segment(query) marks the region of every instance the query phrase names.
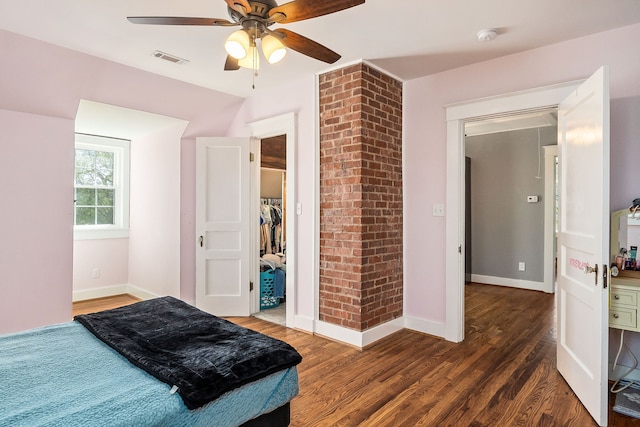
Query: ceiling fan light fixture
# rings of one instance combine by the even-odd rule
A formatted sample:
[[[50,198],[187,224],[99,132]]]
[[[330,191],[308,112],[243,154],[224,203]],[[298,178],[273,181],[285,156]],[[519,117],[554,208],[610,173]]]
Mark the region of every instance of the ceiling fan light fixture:
[[[228,37],[225,43],[225,49],[229,55],[239,60],[241,60],[247,57],[250,49],[250,42],[248,33],[242,29],[234,32]]]
[[[259,56],[257,48],[254,46],[250,46],[245,57],[238,60],[238,65],[242,67],[251,69],[255,71],[259,70]]]
[[[261,44],[263,53],[267,61],[271,64],[277,63],[284,58],[287,52],[285,47],[281,41],[276,37],[272,35],[268,34],[261,38]]]

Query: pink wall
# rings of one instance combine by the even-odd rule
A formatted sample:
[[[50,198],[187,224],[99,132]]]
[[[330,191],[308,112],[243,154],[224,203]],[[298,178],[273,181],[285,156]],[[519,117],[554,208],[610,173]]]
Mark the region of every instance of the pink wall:
[[[172,127],[131,141],[131,205],[129,249],[129,284],[159,296],[169,295],[179,297],[180,292],[180,136],[184,130],[184,124],[179,124]]]
[[[0,30],[0,45],[4,54],[0,57],[0,109],[8,110],[2,112],[2,144],[0,192],[12,195],[6,202],[17,201],[28,207],[35,202],[26,198],[46,181],[47,194],[38,195],[41,204],[47,202],[47,218],[35,218],[21,210],[2,210],[3,237],[0,241],[2,256],[0,263],[0,333],[71,319],[72,266],[73,150],[74,119],[80,100],[84,99],[178,118],[190,122],[181,141],[187,147],[182,153],[188,157],[176,163],[184,179],[176,178],[175,222],[181,246],[186,249],[194,244],[192,226],[194,198],[182,197],[180,185],[188,192],[196,156],[190,156],[188,148],[196,136],[223,136],[244,99],[174,80]],[[192,268],[184,274],[170,276],[173,281],[183,280],[187,295],[193,287],[192,272],[195,257],[187,249],[181,259],[176,245],[177,265]],[[175,283],[171,294],[179,294],[181,283]],[[181,148],[176,146],[174,161],[181,155]],[[37,250],[27,251],[27,247],[35,247],[33,242],[40,242]],[[62,203],[68,196],[69,204]],[[27,161],[29,155],[36,159]]]
[[[633,199],[640,197],[640,176],[638,172],[640,165],[640,147],[639,143],[640,135],[640,95],[616,99],[611,101],[611,130],[610,134],[611,142],[611,167],[610,176],[611,180],[610,207],[611,211],[628,208]]]
[[[405,175],[406,229],[406,297],[405,316],[440,323],[445,320],[445,248],[444,219],[431,216],[432,205],[445,202],[446,180],[446,137],[445,106],[453,103],[586,78],[603,65],[610,65],[612,99],[640,95],[640,56],[637,52],[637,42],[640,38],[640,25],[634,25],[469,66],[407,82],[405,88]]]
[[[284,88],[280,87],[247,99],[235,118],[229,131],[229,136],[248,136],[245,124],[291,112],[296,113],[297,125],[297,136],[296,159],[286,161],[295,161],[297,189],[295,199],[302,206],[301,214],[297,216],[297,227],[295,231],[296,261],[296,315],[312,320],[315,314],[313,305],[315,264],[313,243],[314,233],[314,211],[316,207],[314,192],[316,179],[315,156],[315,76],[307,76],[293,82]],[[293,178],[287,177],[288,182]]]
[[[190,121],[181,144],[180,220],[181,228],[180,295],[188,301],[193,298],[195,254],[193,245],[195,136],[246,135],[246,123],[294,111],[297,116],[297,201],[303,205],[296,231],[298,297],[296,303],[297,315],[313,318],[314,231],[315,145],[315,80],[313,76],[304,76],[285,87],[258,93],[243,104],[242,99],[176,81],[0,30],[0,44],[4,51],[0,59],[0,108],[5,110],[0,115],[3,132],[0,150],[0,187],[11,203],[31,207],[36,203],[26,196],[46,179],[47,191],[39,200],[53,206],[46,219],[34,217],[28,209],[2,210],[3,237],[1,242],[0,327],[3,331],[23,329],[36,325],[64,320],[69,317],[71,296],[73,120],[80,98],[166,115]],[[635,41],[640,40],[640,25],[635,25],[410,81],[405,84],[405,256],[406,316],[443,323],[445,286],[444,257],[445,244],[444,219],[430,216],[432,206],[445,200],[446,145],[445,104],[585,78],[603,64],[611,65],[611,97],[620,98],[640,95],[640,59]],[[37,252],[32,249],[34,240],[40,242]],[[34,152],[37,160],[26,162]],[[69,204],[59,203],[69,197]]]
[[[640,135],[640,96],[616,99],[611,102],[611,175],[610,209],[614,211],[627,208],[633,199],[640,197],[640,178],[637,173],[640,162],[640,151],[638,143],[638,135]],[[624,337],[624,341],[635,356],[640,355],[640,334],[626,331]],[[609,361],[613,362],[620,343],[621,330],[610,329]],[[619,361],[621,365],[629,367],[633,366],[634,362],[627,351],[623,351]],[[629,230],[629,244],[638,244],[637,235],[637,230]],[[616,376],[627,371],[627,368],[616,371]]]
[[[72,263],[73,181],[74,126],[72,120],[56,118],[4,110],[0,110],[0,193],[2,197],[2,208],[0,212],[0,333],[12,332],[52,323],[71,320],[72,281],[71,268]]]

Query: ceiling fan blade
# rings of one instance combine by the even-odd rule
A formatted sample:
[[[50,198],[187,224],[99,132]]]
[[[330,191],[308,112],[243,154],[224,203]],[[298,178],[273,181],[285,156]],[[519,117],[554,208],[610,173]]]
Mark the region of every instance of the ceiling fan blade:
[[[274,21],[280,23],[286,23],[300,21],[340,11],[365,3],[365,0],[325,0],[321,1],[315,0],[295,0],[277,7],[272,8],[269,12],[269,16]]]
[[[237,59],[229,55],[228,55],[225,62],[224,70],[226,71],[230,71],[239,70],[240,66]]]
[[[135,24],[166,25],[184,25],[207,26],[234,26],[239,24],[233,23],[225,19],[192,17],[166,17],[158,16],[154,17],[148,16],[140,16],[138,17],[126,17],[129,21]]]
[[[247,0],[225,0],[229,8],[230,8],[245,16],[250,12],[252,8]]]
[[[298,52],[324,62],[332,64],[340,59],[342,56],[326,47],[312,40],[294,32],[280,28],[274,31],[274,32],[285,36],[281,38],[282,43],[287,47]]]

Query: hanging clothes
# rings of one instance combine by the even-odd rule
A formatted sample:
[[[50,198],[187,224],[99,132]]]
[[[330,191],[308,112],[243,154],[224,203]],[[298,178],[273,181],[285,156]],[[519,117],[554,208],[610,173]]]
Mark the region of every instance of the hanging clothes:
[[[282,252],[284,244],[282,240],[282,211],[281,207],[282,199],[261,199],[260,216],[260,251],[261,255]]]
[[[260,220],[261,224],[260,228],[261,242],[261,247],[260,249],[262,254],[271,254],[272,250],[271,229],[272,225],[271,210],[269,204],[262,204],[261,207]]]

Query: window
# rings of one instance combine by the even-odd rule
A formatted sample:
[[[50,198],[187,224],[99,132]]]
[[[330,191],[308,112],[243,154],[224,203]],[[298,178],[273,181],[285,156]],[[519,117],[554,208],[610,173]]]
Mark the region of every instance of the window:
[[[76,134],[75,149],[75,163],[74,184],[75,198],[74,221],[74,238],[79,239],[92,239],[124,237],[128,237],[129,217],[129,141],[81,134]]]

